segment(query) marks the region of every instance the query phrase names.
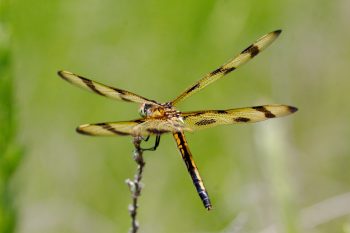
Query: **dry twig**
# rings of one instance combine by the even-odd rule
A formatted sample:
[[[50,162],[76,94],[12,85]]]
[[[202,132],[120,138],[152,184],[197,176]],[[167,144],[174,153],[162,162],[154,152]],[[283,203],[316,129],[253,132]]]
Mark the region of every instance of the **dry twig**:
[[[135,233],[137,232],[139,228],[139,224],[136,218],[138,205],[138,199],[141,194],[142,186],[141,180],[145,163],[143,159],[143,151],[141,147],[140,146],[142,139],[141,137],[134,137],[133,141],[135,149],[133,154],[133,158],[134,160],[137,164],[137,168],[136,172],[134,176],[134,180],[128,179],[127,178],[126,182],[129,187],[131,194],[132,198],[132,202],[129,206],[129,212],[132,220],[131,223],[131,228],[129,232],[131,233]]]

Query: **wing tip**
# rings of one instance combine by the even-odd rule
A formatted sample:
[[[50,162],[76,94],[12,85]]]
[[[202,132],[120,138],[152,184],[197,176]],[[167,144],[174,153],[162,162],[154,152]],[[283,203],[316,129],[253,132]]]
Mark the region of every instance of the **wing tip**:
[[[56,72],[58,73],[57,74],[60,76],[64,75],[64,73],[68,73],[66,72],[68,71],[60,70]]]
[[[63,77],[63,73],[66,71],[60,70],[58,72],[57,70],[57,75],[61,77],[62,79]]]
[[[86,126],[90,126],[87,124],[83,124],[85,125],[81,125],[76,128],[76,132],[80,134],[91,136],[92,136],[92,134],[86,131],[84,131],[84,129]]]
[[[69,81],[69,77],[68,79],[67,75],[71,75],[74,74],[68,71],[60,70],[58,71],[57,72],[58,76],[65,80]]]
[[[279,36],[282,32],[282,30],[280,29],[278,29],[272,32],[272,33],[276,35],[277,36]]]
[[[287,106],[288,110],[290,113],[294,113],[298,111],[298,108],[297,108],[293,106]]]

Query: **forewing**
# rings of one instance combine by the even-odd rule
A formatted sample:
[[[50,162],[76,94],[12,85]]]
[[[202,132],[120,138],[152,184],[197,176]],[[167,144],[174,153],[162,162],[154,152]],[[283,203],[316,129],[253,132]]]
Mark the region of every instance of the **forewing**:
[[[121,100],[129,102],[143,103],[156,104],[156,102],[152,100],[149,100],[143,97],[125,90],[120,89],[108,86],[91,80],[78,75],[72,73],[68,71],[59,71],[58,74],[61,78],[75,85],[84,89],[95,93],[99,95],[109,97],[114,99]]]
[[[87,124],[81,125],[76,129],[78,133],[79,133],[92,136],[118,136],[135,135],[135,127],[136,127],[144,122],[144,119],[136,119],[138,120],[130,121],[108,122],[103,123]]]
[[[126,135],[137,136],[160,135],[166,133],[173,132],[177,132],[184,129],[184,125],[175,123],[167,120],[153,119],[142,118],[132,121],[127,121],[111,122],[91,124],[86,124],[82,125],[77,128],[77,132],[87,135],[94,136],[122,136]]]
[[[203,111],[187,112],[181,113],[185,123],[185,126],[193,130],[208,128],[220,125],[240,123],[252,123],[265,120],[272,118],[281,117],[288,115],[297,111],[297,108],[291,106],[283,105],[266,105],[262,106],[257,106],[253,107],[232,109],[224,110],[211,110]]]
[[[260,38],[254,43],[242,51],[241,53],[231,60],[217,69],[209,73],[193,85],[180,95],[174,100],[172,102],[173,105],[175,105],[202,89],[208,85],[215,81],[234,70],[245,63],[250,60],[258,54],[274,41],[279,35],[281,32],[281,30],[277,30],[267,34]]]

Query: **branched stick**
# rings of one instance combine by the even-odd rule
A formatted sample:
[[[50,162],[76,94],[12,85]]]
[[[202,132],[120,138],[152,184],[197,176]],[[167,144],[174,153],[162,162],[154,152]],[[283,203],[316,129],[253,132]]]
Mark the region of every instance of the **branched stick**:
[[[142,186],[141,180],[145,163],[143,159],[143,151],[141,147],[140,146],[142,139],[141,137],[134,137],[133,141],[135,149],[133,154],[133,158],[134,160],[137,164],[137,168],[133,182],[131,179],[127,179],[126,182],[130,190],[132,198],[132,202],[129,206],[129,211],[131,218],[131,227],[129,232],[134,233],[138,232],[139,224],[136,218],[138,205],[138,199],[141,194]]]

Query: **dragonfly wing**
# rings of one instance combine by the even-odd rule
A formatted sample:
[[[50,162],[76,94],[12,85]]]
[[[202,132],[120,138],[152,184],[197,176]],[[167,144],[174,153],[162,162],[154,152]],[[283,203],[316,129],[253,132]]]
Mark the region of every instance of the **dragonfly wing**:
[[[115,136],[136,135],[135,132],[135,127],[136,127],[144,122],[144,119],[136,119],[138,120],[130,121],[108,122],[103,123],[87,124],[81,125],[76,129],[78,133],[79,133],[92,136]]]
[[[231,60],[217,69],[209,73],[193,85],[186,90],[174,100],[171,102],[174,106],[188,97],[199,91],[208,85],[229,73],[253,58],[268,46],[278,37],[282,30],[276,30],[261,37],[254,43],[242,51],[241,53]]]
[[[77,128],[77,132],[87,135],[94,136],[122,136],[126,135],[137,136],[160,135],[166,133],[177,132],[183,129],[184,125],[177,124],[171,121],[156,119],[151,119],[144,118],[131,121],[107,122],[103,123],[87,124],[82,125]]]
[[[68,71],[59,71],[58,74],[61,78],[77,86],[89,91],[93,92],[102,96],[104,96],[119,100],[130,102],[142,103],[157,104],[156,101],[151,100],[125,90],[120,89],[108,86],[91,80],[78,75],[72,73]]]
[[[288,115],[297,111],[297,108],[291,106],[283,105],[266,105],[260,106],[233,109],[223,110],[211,110],[203,111],[187,112],[181,113],[185,123],[185,126],[193,130],[202,129],[213,127],[219,125],[241,123],[252,123],[261,121],[266,120],[271,118],[282,117]]]

